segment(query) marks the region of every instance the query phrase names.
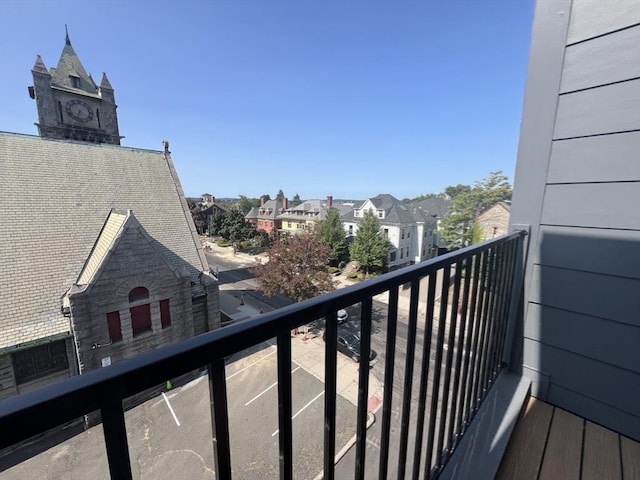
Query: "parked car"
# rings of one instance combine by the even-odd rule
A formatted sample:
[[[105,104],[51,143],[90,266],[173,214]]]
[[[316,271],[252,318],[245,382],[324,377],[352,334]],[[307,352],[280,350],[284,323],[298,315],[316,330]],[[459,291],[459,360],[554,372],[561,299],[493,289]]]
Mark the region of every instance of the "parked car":
[[[359,362],[361,353],[360,346],[360,338],[358,332],[351,329],[339,326],[337,333],[337,350],[351,358],[356,362]],[[377,352],[370,350],[369,361],[369,366],[373,366],[376,362]],[[323,341],[326,341],[325,333],[323,333]]]
[[[349,316],[346,310],[342,309],[339,309],[337,313],[337,319],[339,324],[343,323],[347,320]]]

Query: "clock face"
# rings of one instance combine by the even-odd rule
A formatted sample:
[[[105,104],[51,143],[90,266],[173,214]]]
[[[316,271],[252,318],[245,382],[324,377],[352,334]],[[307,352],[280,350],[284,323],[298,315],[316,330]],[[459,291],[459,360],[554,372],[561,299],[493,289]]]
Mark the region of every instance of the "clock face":
[[[90,106],[84,102],[80,100],[72,100],[67,102],[65,108],[67,114],[72,118],[77,121],[81,122],[85,122],[89,121],[93,119],[93,114],[92,110]]]

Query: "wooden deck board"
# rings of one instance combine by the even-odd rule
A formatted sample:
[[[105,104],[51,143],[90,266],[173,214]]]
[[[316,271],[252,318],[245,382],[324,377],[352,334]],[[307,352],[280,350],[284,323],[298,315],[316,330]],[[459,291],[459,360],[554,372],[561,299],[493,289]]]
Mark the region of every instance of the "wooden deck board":
[[[582,480],[621,479],[622,475],[620,461],[619,436],[614,432],[591,422],[586,421],[582,469]]]
[[[583,419],[564,410],[555,407],[551,424],[540,475],[540,480],[576,479],[580,477],[584,423]]]
[[[622,464],[623,478],[625,480],[640,480],[640,443],[631,440],[624,436],[620,436],[620,443]]]
[[[525,480],[529,479],[536,480],[539,472],[553,410],[552,406],[544,402],[538,401],[534,397],[530,397],[523,416],[518,422],[496,477],[498,479],[510,480],[514,479]]]

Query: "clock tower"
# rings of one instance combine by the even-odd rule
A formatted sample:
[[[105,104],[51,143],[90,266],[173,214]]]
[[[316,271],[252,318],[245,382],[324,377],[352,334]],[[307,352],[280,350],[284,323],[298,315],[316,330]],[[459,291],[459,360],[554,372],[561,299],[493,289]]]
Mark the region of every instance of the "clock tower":
[[[32,71],[34,85],[29,88],[30,97],[36,100],[38,115],[37,127],[41,137],[120,145],[120,137],[118,126],[114,91],[105,73],[103,73],[99,87],[84,68],[72,46],[67,31],[64,48],[57,66],[48,71],[39,54]]]

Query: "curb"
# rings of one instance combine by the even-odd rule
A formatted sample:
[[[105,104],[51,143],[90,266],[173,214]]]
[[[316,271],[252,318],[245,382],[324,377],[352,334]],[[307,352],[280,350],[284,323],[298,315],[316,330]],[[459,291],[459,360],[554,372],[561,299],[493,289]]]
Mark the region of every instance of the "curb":
[[[357,434],[355,434],[342,448],[339,452],[336,453],[334,460],[334,464],[337,464],[346,454],[353,446],[356,442],[357,438]],[[375,422],[376,418],[374,412],[368,412],[368,416],[366,425],[365,430],[368,430]],[[324,472],[320,471],[313,480],[323,480],[324,476]]]

